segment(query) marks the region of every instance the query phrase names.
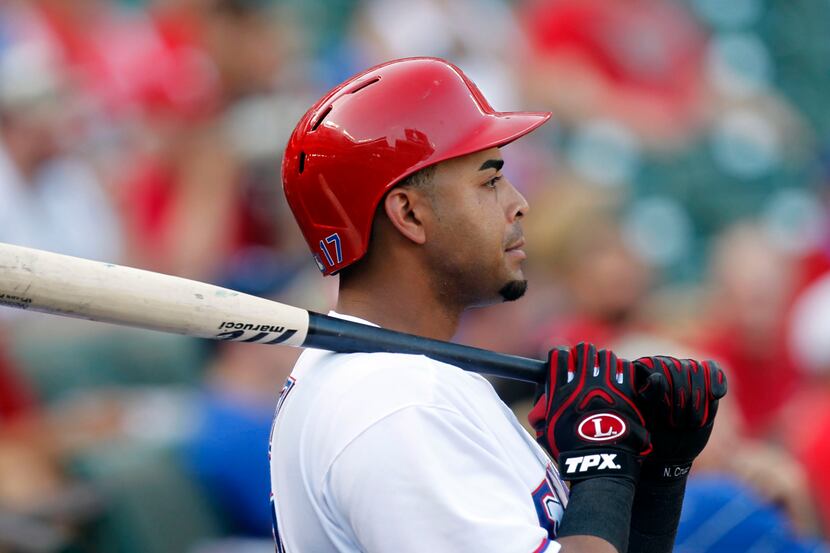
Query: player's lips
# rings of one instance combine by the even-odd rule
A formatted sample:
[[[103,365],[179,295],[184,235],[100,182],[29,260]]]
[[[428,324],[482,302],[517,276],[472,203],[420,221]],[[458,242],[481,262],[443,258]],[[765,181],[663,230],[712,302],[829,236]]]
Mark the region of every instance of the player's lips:
[[[517,241],[507,248],[506,247],[505,252],[509,254],[513,257],[517,257],[520,259],[524,259],[527,257],[525,252],[523,249],[525,245],[525,239],[522,237]]]

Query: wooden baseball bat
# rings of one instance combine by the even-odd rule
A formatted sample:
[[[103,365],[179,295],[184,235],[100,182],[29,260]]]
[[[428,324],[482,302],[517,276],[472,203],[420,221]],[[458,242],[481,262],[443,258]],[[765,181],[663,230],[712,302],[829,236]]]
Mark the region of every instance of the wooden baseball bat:
[[[424,355],[474,372],[530,382],[542,382],[546,375],[545,362],[417,336],[352,322],[201,282],[133,268],[0,243],[0,306],[22,309],[210,339],[315,348],[341,352],[392,352]]]

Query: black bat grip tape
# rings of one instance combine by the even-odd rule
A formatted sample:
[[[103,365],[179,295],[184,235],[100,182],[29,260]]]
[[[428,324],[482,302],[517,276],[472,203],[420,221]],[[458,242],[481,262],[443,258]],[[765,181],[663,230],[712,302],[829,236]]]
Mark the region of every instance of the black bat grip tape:
[[[465,370],[505,378],[535,383],[543,382],[547,374],[546,361],[495,352],[479,348],[417,336],[341,319],[309,311],[309,327],[303,346],[345,353],[365,352],[370,353],[383,352],[413,354],[421,354],[436,360],[457,366]]]

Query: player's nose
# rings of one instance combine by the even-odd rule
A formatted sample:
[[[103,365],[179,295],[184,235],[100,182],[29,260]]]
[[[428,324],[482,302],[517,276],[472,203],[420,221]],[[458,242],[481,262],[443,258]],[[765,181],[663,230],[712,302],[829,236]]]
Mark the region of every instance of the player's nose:
[[[529,211],[530,207],[526,199],[511,182],[508,181],[508,188],[510,192],[510,200],[508,204],[508,219],[511,221],[517,220],[523,218]]]

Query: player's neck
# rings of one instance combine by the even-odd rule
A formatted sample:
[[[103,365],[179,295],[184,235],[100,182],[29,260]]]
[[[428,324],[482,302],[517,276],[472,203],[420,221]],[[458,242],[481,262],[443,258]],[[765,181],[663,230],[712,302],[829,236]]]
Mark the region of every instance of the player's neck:
[[[362,278],[359,284],[341,284],[336,311],[361,318],[389,329],[441,340],[449,340],[456,332],[462,309],[444,305],[427,286],[419,286],[416,279],[372,282]]]

